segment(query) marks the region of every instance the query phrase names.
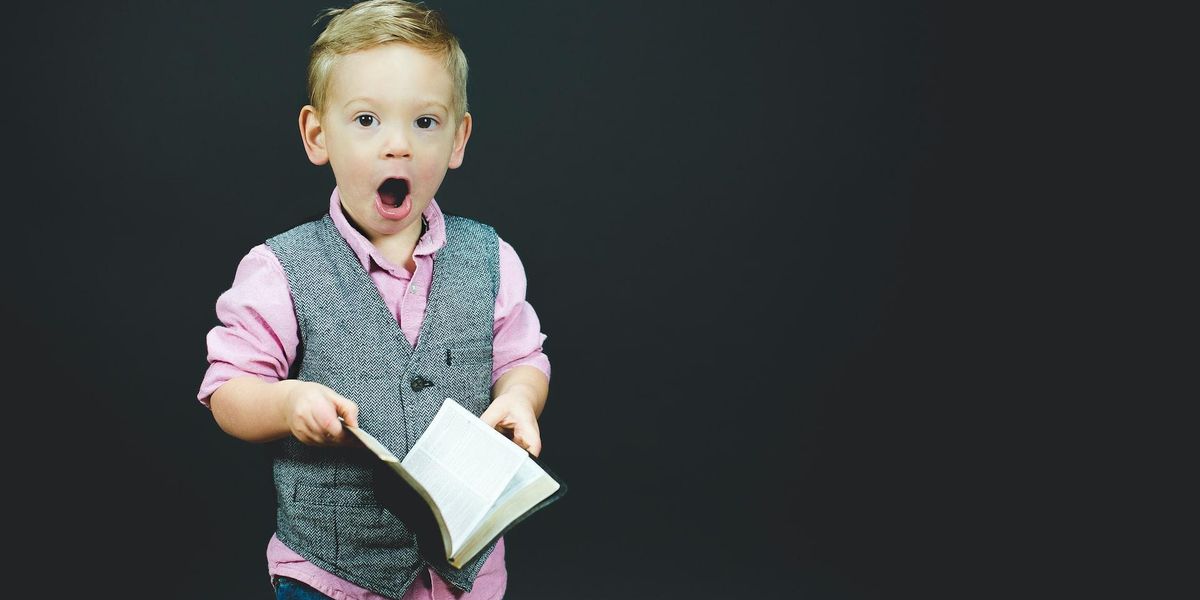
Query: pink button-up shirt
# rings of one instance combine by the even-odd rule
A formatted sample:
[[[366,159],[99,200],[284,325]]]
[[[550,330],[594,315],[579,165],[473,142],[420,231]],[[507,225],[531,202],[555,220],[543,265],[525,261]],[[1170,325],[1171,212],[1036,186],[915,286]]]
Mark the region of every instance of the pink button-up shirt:
[[[250,374],[271,382],[287,378],[299,346],[299,332],[286,275],[274,253],[264,244],[252,248],[239,265],[231,288],[220,296],[215,307],[221,326],[214,327],[207,336],[209,366],[199,390],[198,399],[207,407],[212,393],[229,379]],[[335,188],[330,200],[330,215],[336,227],[368,273],[411,345],[415,346],[426,310],[435,254],[445,243],[445,225],[439,205],[433,199],[423,214],[429,226],[413,250],[414,272],[389,262],[349,221],[341,209],[339,194]],[[525,298],[526,280],[521,262],[510,244],[499,240],[499,288],[495,305],[492,382],[517,365],[530,365],[550,376],[550,364],[541,347],[547,336],[541,333],[538,317]],[[334,598],[352,600],[381,600],[385,598],[330,574],[302,558],[273,535],[267,550],[269,574],[293,577]],[[498,599],[506,588],[503,539],[481,569],[471,593],[462,596],[430,568],[418,576],[403,600],[442,598]]]

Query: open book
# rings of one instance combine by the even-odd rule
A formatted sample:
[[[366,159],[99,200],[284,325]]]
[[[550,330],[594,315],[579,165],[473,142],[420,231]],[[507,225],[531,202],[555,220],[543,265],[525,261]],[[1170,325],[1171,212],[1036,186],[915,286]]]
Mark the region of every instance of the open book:
[[[453,400],[447,398],[429,426],[402,461],[368,433],[356,427],[346,427],[369,449],[413,487],[431,508],[441,533],[447,559],[450,565],[459,569],[485,547],[521,520],[562,496],[567,488],[553,474],[541,466],[527,452]]]

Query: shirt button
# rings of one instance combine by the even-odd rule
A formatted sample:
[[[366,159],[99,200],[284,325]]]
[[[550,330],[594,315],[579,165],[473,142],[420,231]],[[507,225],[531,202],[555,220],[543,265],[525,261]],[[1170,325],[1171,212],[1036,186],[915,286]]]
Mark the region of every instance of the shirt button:
[[[416,294],[418,290],[418,286],[414,283],[409,286],[409,293],[412,294]]]

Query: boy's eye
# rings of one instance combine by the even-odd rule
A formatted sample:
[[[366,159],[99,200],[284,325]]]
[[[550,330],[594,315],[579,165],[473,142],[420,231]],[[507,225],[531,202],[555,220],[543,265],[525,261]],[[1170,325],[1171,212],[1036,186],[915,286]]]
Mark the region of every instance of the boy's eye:
[[[376,119],[372,115],[368,115],[364,114],[356,117],[356,121],[363,127],[371,127],[375,123]]]
[[[420,117],[415,121],[416,127],[423,129],[427,129],[431,128],[436,125],[437,121],[431,117]]]

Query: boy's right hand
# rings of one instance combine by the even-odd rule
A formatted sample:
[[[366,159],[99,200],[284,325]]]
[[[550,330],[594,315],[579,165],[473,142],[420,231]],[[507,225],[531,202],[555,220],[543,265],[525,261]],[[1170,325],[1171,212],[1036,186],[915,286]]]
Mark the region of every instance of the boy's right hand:
[[[354,402],[342,396],[333,390],[319,383],[302,381],[296,381],[286,396],[284,406],[286,422],[291,433],[296,439],[305,444],[317,446],[347,445],[354,436],[345,430],[338,418],[339,416],[350,426],[357,426],[358,407]]]

